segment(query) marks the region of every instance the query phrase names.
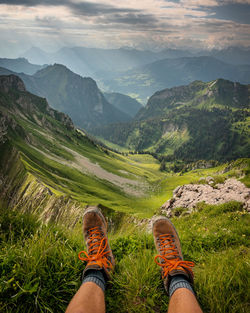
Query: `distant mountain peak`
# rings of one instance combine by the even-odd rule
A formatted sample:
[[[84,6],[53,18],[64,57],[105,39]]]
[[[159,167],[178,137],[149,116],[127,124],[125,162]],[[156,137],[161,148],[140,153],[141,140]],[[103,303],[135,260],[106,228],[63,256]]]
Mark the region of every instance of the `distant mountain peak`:
[[[38,53],[47,53],[47,52],[38,47],[34,46],[32,47],[25,52],[28,53],[32,52],[35,53],[33,52]]]
[[[52,72],[55,73],[69,75],[75,78],[78,77],[78,79],[86,82],[87,80],[90,84],[91,83],[97,87],[98,89],[96,81],[90,77],[83,77],[80,75],[75,73],[66,66],[62,64],[58,63],[54,63],[53,65],[49,65],[46,67],[36,72],[34,76],[37,77],[44,76],[42,75],[47,75]]]
[[[28,91],[38,96],[46,98],[52,107],[69,115],[77,126],[88,129],[94,125],[100,125],[118,122],[127,121],[131,119],[129,115],[118,109],[113,104],[109,103],[99,89],[95,80],[88,77],[83,77],[73,72],[64,65],[56,63],[45,68],[37,72],[32,76],[22,74],[18,74],[23,80]],[[8,74],[3,70],[3,75]]]

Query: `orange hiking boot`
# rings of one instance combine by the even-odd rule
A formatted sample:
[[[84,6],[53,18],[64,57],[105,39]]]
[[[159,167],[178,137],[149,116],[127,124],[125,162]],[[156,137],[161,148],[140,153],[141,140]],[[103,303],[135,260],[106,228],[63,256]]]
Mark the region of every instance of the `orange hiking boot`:
[[[155,258],[155,262],[161,267],[162,275],[164,286],[167,292],[168,292],[171,277],[178,275],[184,275],[191,284],[193,284],[193,273],[191,267],[195,266],[193,262],[185,261],[183,259],[180,242],[177,232],[173,224],[165,217],[159,217],[153,224],[152,230],[154,238],[156,248],[159,254]]]
[[[81,251],[78,256],[81,261],[85,261],[88,262],[82,275],[84,276],[85,272],[90,269],[97,270],[102,270],[105,274],[107,279],[110,280],[110,274],[114,267],[115,263],[113,255],[108,241],[107,234],[107,223],[99,208],[95,207],[88,207],[85,211],[83,217],[83,231],[84,237],[87,247],[87,252]]]

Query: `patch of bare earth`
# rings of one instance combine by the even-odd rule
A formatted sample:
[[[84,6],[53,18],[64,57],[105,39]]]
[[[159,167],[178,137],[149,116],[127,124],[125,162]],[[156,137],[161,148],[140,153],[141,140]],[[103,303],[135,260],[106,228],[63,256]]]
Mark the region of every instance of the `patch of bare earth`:
[[[83,156],[77,152],[64,146],[61,147],[66,150],[74,156],[74,161],[66,160],[51,154],[47,152],[42,151],[36,147],[32,146],[34,148],[39,152],[50,159],[55,161],[61,164],[72,167],[85,174],[89,175],[93,175],[100,179],[105,180],[117,186],[122,189],[126,193],[137,197],[141,197],[145,194],[145,190],[148,189],[147,183],[136,180],[134,180],[119,176],[108,171],[104,169],[97,163],[91,162],[88,158]]]

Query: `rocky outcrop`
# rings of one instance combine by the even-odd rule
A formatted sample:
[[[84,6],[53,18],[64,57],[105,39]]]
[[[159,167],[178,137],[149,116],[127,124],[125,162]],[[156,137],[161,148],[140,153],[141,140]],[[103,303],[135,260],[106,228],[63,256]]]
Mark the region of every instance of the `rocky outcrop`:
[[[190,184],[177,187],[173,192],[173,198],[164,203],[161,208],[163,213],[169,217],[173,216],[172,215],[172,210],[176,208],[184,208],[189,209],[188,212],[192,212],[192,209],[200,202],[204,202],[208,204],[220,204],[235,200],[243,203],[246,210],[250,211],[250,188],[247,188],[244,184],[237,180],[232,178],[227,180],[223,183],[213,186],[213,178],[209,177],[207,179],[207,184]]]
[[[7,76],[0,76],[0,91],[6,92],[6,93],[13,89],[15,89],[19,91],[26,91],[25,86],[22,80],[18,77],[14,75],[9,75]]]
[[[0,112],[0,144],[5,142],[6,140],[6,136],[8,127],[6,121],[6,116]]]
[[[51,117],[56,120],[63,124],[68,130],[74,130],[74,125],[70,117],[66,114],[53,109],[49,105],[46,99],[35,96],[26,91],[25,86],[22,80],[18,77],[14,75],[6,75],[4,76],[0,76],[0,93],[7,94],[8,98],[1,99],[0,103],[0,107],[4,107],[4,111],[8,110],[16,115],[21,115],[33,120],[39,125],[46,128],[50,128],[54,130],[55,126],[55,123],[51,123],[50,119]],[[7,124],[12,124],[16,122],[12,119],[11,123],[10,122],[11,118],[8,118],[9,122]],[[5,113],[1,113],[2,115],[6,115]]]

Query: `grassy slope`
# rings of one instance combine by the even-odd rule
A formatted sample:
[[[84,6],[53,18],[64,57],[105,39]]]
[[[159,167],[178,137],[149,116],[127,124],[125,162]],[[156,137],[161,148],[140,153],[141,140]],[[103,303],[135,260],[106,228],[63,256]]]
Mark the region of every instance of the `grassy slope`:
[[[77,253],[83,249],[83,243],[80,223],[75,229],[71,230],[52,225],[44,226],[39,225],[34,216],[22,215],[15,212],[1,210],[0,219],[0,243],[1,247],[0,262],[0,304],[2,308],[1,312],[64,312],[67,304],[80,285],[81,272],[84,267],[77,258]],[[202,205],[196,213],[173,220],[178,230],[182,242],[184,257],[188,260],[194,260],[196,264],[195,271],[196,291],[204,312],[214,312],[218,313],[235,312],[242,313],[248,310],[248,296],[246,282],[249,271],[249,251],[247,240],[249,233],[249,216],[238,203],[233,202],[227,205],[213,206]],[[155,253],[153,237],[131,223],[124,219],[117,229],[110,232],[111,246],[116,258],[116,269],[111,286],[106,295],[107,303],[107,312],[167,312],[168,299],[162,287],[159,270],[153,260]],[[118,220],[114,218],[115,225]]]
[[[96,147],[84,137],[73,137],[69,140],[60,136],[56,136],[48,131],[44,133],[44,129],[38,127],[34,128],[33,124],[22,121],[23,127],[25,122],[25,128],[33,136],[34,140],[33,146],[27,144],[20,140],[14,141],[14,145],[22,152],[21,156],[27,170],[37,177],[57,194],[66,194],[78,201],[83,205],[100,203],[113,209],[122,212],[133,213],[141,217],[151,217],[156,210],[168,199],[172,197],[172,191],[178,186],[197,180],[201,177],[209,175],[215,175],[222,170],[225,166],[209,169],[195,170],[182,175],[159,172],[160,163],[150,155],[129,155],[125,156],[109,151],[107,155],[100,147]],[[51,159],[40,153],[34,147],[41,149],[54,156],[70,162],[74,162],[74,156],[63,147],[69,148],[83,156],[88,158],[92,163],[97,163],[104,169],[116,175],[134,180],[137,180],[145,185],[144,195],[139,197],[132,196],[126,193],[117,186],[103,179],[99,179],[95,176],[86,174],[81,171]],[[141,187],[134,187],[139,190]],[[227,173],[223,176],[231,174]]]
[[[106,150],[94,145],[86,137],[78,135],[73,131],[65,133],[65,129],[62,129],[61,124],[51,119],[52,122],[57,132],[53,132],[40,126],[32,120],[24,119],[15,117],[16,121],[23,127],[32,139],[32,144],[28,144],[18,137],[13,137],[12,142],[21,152],[21,157],[26,169],[50,188],[57,194],[66,194],[77,200],[83,205],[100,203],[113,209],[120,211],[131,213],[135,213],[142,217],[150,217],[171,195],[172,190],[179,185],[190,182],[192,180],[211,172],[210,170],[206,171],[196,172],[182,176],[166,174],[159,171],[159,162],[149,155],[129,155],[125,156],[110,151],[104,153]],[[135,197],[126,193],[117,186],[106,180],[100,179],[95,176],[87,174],[77,169],[65,165],[63,162],[75,162],[74,157],[67,149],[70,149],[87,158],[93,163],[97,163],[104,169],[122,178],[129,178],[145,185],[143,196]],[[59,158],[58,160],[52,159],[48,156]],[[37,149],[44,151],[45,154],[40,153]],[[137,190],[142,189],[138,185]]]
[[[99,148],[94,146],[90,143],[81,141],[77,144],[58,138],[54,140],[48,139],[37,133],[36,136],[39,136],[39,144],[43,143],[43,148],[53,155],[74,162],[74,156],[62,148],[62,145],[71,149],[88,158],[94,163],[98,163],[102,168],[119,176],[134,180],[135,179],[145,184],[145,195],[138,197],[127,194],[117,186],[105,180],[96,178],[96,176],[88,175],[76,169],[51,159],[40,153],[31,146],[20,142],[14,142],[22,153],[22,159],[25,165],[26,169],[40,179],[47,185],[57,194],[66,194],[78,201],[83,205],[100,203],[118,211],[130,213],[134,213],[141,217],[149,217],[168,199],[172,196],[172,191],[178,186],[197,180],[201,177],[208,175],[212,175],[223,169],[219,167],[205,170],[197,170],[181,175],[163,173],[159,171],[159,162],[149,155],[131,155],[125,156],[110,152],[108,156]],[[140,186],[134,188],[140,189]]]
[[[43,226],[38,223],[35,216],[2,210],[0,216],[0,244],[1,248],[0,261],[0,303],[3,312],[64,312],[65,308],[80,284],[81,272],[83,268],[76,255],[83,247],[81,224],[77,224],[74,229],[68,229],[53,225]],[[172,191],[176,186],[198,180],[200,176],[213,175],[221,171],[225,166],[203,170],[196,170],[180,175],[163,174],[158,170],[159,164],[149,155],[131,155],[125,156],[109,152],[109,156],[86,140],[73,137],[70,142],[60,136],[53,140],[33,130],[33,135],[39,137],[39,142],[43,144],[43,148],[72,162],[72,155],[62,148],[59,143],[71,148],[116,174],[130,177],[135,174],[154,186],[146,197],[138,198],[126,195],[106,182],[87,175],[47,158],[30,146],[19,141],[13,142],[22,152],[22,159],[27,169],[58,193],[66,193],[83,203],[101,203],[117,210],[136,214],[141,217],[151,216],[156,209],[172,195]],[[245,286],[245,268],[247,264],[247,248],[246,244],[248,216],[237,203],[217,207],[208,206],[191,215],[174,220],[180,233],[186,258],[197,262],[196,272],[197,293],[205,312],[227,312],[232,310],[236,312],[247,312]],[[117,213],[113,213],[114,224],[110,234],[111,245],[115,255],[117,265],[111,289],[107,293],[107,304],[108,312],[163,312],[167,310],[168,300],[162,287],[158,269],[153,260],[155,253],[152,235],[145,233],[144,229],[133,224],[129,217],[123,217]],[[229,171],[221,176],[239,175],[235,166],[241,167],[240,161],[233,166],[229,167]],[[249,182],[249,171],[246,170],[245,182]],[[213,297],[213,291],[220,292],[220,297]],[[130,174],[120,173],[119,169],[124,170]],[[232,284],[231,274],[234,278]]]
[[[212,169],[191,171],[182,175],[162,173],[159,170],[159,163],[149,155],[119,155],[94,145],[85,136],[79,136],[73,131],[66,132],[60,123],[53,120],[54,131],[39,126],[30,119],[22,119],[15,117],[32,139],[30,144],[13,135],[11,142],[21,153],[21,158],[27,170],[58,194],[67,194],[83,204],[94,204],[101,203],[116,211],[108,211],[114,222],[110,235],[111,245],[117,260],[117,265],[112,288],[107,293],[107,302],[108,312],[165,312],[167,308],[167,298],[161,286],[159,271],[153,261],[154,248],[152,235],[146,233],[144,229],[133,224],[132,218],[115,212],[133,213],[141,217],[150,217],[172,194],[173,189],[179,185],[197,181],[201,176],[216,175],[224,169],[226,165]],[[70,299],[79,286],[82,267],[77,259],[77,252],[82,249],[81,223],[77,224],[73,230],[50,224],[46,226],[38,224],[37,217],[2,209],[0,213],[0,305],[2,312],[63,312]],[[249,217],[236,202],[228,205],[199,207],[199,211],[188,217],[183,216],[174,221],[180,233],[184,249],[184,254],[187,259],[196,261],[197,292],[205,312],[247,312],[245,286],[245,277],[247,262],[247,228]],[[65,166],[60,160],[52,160],[48,155],[59,158],[65,162],[75,162],[74,157],[67,149],[71,149],[112,173],[125,178],[136,179],[150,186],[143,197],[134,197],[124,193],[121,189],[106,181],[84,173],[69,166]],[[220,176],[241,175],[235,167],[241,167],[242,160],[232,166],[228,166],[228,171]],[[249,169],[246,169],[244,183],[249,184]],[[43,150],[47,156],[37,151],[37,149]],[[213,296],[220,293],[220,297]]]

